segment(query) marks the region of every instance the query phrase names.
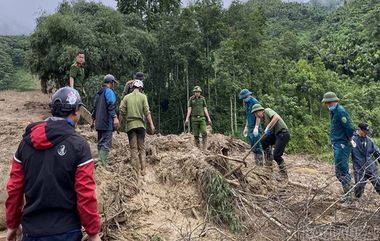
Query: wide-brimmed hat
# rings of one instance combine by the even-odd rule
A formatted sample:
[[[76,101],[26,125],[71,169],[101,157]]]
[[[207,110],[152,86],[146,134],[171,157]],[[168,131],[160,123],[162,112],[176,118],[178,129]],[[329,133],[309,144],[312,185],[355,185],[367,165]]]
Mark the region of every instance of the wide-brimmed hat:
[[[322,101],[322,103],[334,102],[338,102],[339,100],[339,99],[335,93],[333,92],[328,92],[324,94]]]
[[[252,106],[251,114],[252,113],[254,113],[258,111],[264,110],[264,109],[260,104],[256,104]]]

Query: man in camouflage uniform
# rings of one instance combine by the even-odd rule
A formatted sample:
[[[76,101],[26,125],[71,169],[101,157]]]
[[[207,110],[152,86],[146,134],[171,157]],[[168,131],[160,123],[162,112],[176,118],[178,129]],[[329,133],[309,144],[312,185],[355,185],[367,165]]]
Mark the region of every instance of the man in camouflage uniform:
[[[202,146],[203,150],[207,150],[207,139],[206,122],[206,118],[210,126],[212,123],[209,115],[205,98],[201,94],[202,90],[199,86],[195,86],[193,90],[194,95],[189,99],[188,104],[188,109],[186,118],[185,125],[188,125],[190,116],[191,114],[191,122],[192,132],[194,136],[196,146],[200,149],[200,134],[202,137]]]
[[[75,63],[71,65],[69,75],[69,84],[70,86],[78,91],[83,101],[84,98],[85,100],[86,95],[84,89],[84,78],[85,74],[83,65],[85,61],[85,55],[83,51],[79,51],[76,56],[76,60]]]

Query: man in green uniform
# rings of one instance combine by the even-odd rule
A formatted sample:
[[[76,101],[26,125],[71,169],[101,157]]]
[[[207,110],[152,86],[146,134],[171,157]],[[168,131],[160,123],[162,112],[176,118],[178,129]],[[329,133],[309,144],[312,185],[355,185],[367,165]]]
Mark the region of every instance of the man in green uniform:
[[[201,94],[202,89],[198,86],[195,86],[193,90],[194,95],[189,99],[188,104],[188,109],[186,118],[185,125],[188,125],[190,116],[191,114],[191,125],[193,134],[195,139],[195,143],[198,148],[200,147],[200,134],[202,137],[202,146],[203,150],[207,150],[207,141],[206,120],[207,117],[208,124],[212,126],[212,123],[209,115],[205,98]]]
[[[152,134],[156,130],[150,113],[148,101],[146,95],[142,93],[143,91],[143,82],[140,80],[136,80],[133,84],[133,92],[125,96],[121,102],[120,107],[120,123],[126,117],[126,129],[128,136],[131,152],[131,162],[138,176],[139,175],[145,175],[146,171],[146,161],[145,140],[146,128],[145,130],[144,115],[149,123],[151,128]]]
[[[286,166],[284,160],[282,156],[287,145],[290,139],[290,135],[286,124],[283,120],[275,111],[270,108],[264,108],[259,104],[255,104],[252,108],[252,112],[256,117],[261,119],[261,123],[263,123],[265,127],[265,135],[262,141],[262,146],[265,152],[267,158],[265,163],[268,167],[272,167],[272,155],[269,147],[274,144],[273,158],[279,166],[280,174],[286,179],[288,178]]]
[[[351,122],[349,115],[343,106],[339,104],[339,99],[334,92],[328,92],[324,94],[322,102],[326,105],[330,112],[331,118],[330,134],[330,138],[333,149],[335,164],[335,174],[337,178],[340,182],[343,189],[344,195],[341,201],[346,205],[349,205],[352,201],[352,193],[351,191],[352,187],[351,176],[349,172],[349,157],[352,149],[352,145],[351,143],[354,132],[355,131]]]
[[[76,56],[76,60],[74,64],[71,65],[69,75],[69,84],[70,86],[78,91],[82,99],[83,100],[86,96],[84,89],[84,77],[85,75],[83,65],[85,61],[85,55],[83,51],[79,51]]]

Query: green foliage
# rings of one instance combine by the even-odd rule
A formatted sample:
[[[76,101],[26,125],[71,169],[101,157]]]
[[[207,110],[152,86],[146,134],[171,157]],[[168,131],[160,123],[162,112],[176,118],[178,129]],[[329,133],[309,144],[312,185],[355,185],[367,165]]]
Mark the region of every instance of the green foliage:
[[[49,16],[40,17],[35,31],[30,38],[32,50],[29,56],[29,60],[32,72],[38,74],[44,83],[50,79],[62,86],[68,85],[68,69],[74,61],[76,54],[78,50],[84,50],[86,57],[85,69],[86,77],[89,81],[86,85],[90,94],[96,92],[90,88],[100,88],[102,77],[110,72],[120,79],[126,78],[130,78],[132,73],[143,68],[144,59],[142,54],[155,46],[154,40],[149,34],[132,27],[128,27],[124,25],[122,14],[100,4],[78,1],[72,5],[64,1],[60,6],[57,13]],[[93,81],[96,76],[97,82]]]
[[[238,216],[234,213],[233,200],[233,196],[232,189],[222,176],[215,171],[209,169],[204,172],[201,177],[200,182],[201,190],[204,200],[210,205],[211,217],[215,222],[220,224],[224,224],[228,226],[232,232],[238,232],[241,230],[241,226]]]
[[[326,91],[336,92],[349,112],[355,125],[360,121],[367,121],[374,127],[379,125],[380,104],[378,83],[380,79],[380,32],[379,28],[380,4],[377,0],[350,1],[344,5],[341,0],[316,0],[307,4],[277,0],[260,0],[234,1],[228,9],[222,8],[222,0],[198,0],[185,7],[180,7],[179,0],[130,1],[118,0],[118,12],[100,4],[81,1],[63,2],[55,14],[40,17],[37,22],[37,28],[30,37],[31,50],[27,59],[33,73],[37,73],[43,82],[52,79],[60,85],[68,85],[67,71],[79,49],[86,50],[86,78],[85,87],[90,105],[105,73],[113,73],[122,83],[115,88],[120,97],[124,83],[138,71],[146,72],[145,88],[156,127],[163,134],[184,132],[183,123],[187,108],[186,104],[193,86],[200,85],[206,98],[213,123],[213,129],[224,134],[240,133],[245,123],[245,114],[241,102],[237,97],[241,88],[249,88],[265,107],[270,107],[280,114],[288,125],[292,136],[287,152],[317,153],[321,154],[330,153],[329,136],[329,113],[320,101]],[[25,52],[11,52],[0,46],[0,76],[11,76],[15,68],[6,64],[10,61],[16,65]],[[236,112],[238,130],[231,130],[231,113]],[[237,108],[231,111],[231,104],[237,102]],[[374,128],[374,137],[380,135],[379,131]]]
[[[9,88],[13,88],[17,87],[14,82],[16,70],[21,69],[24,65],[25,56],[29,50],[28,39],[24,36],[0,36],[0,90]]]
[[[150,240],[151,241],[163,241],[163,240],[160,236],[156,235],[155,235],[151,237]]]
[[[9,85],[8,87],[9,89],[22,90],[35,90],[40,88],[40,84],[36,75],[32,75],[29,71],[24,68],[20,68],[18,69],[17,69],[12,77],[12,81]]]

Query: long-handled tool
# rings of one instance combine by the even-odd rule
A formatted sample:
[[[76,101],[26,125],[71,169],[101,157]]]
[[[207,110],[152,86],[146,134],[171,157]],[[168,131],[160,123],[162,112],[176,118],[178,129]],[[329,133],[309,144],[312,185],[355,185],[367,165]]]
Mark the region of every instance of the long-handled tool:
[[[260,141],[261,143],[261,140],[266,136],[265,132],[259,139],[260,140],[255,141],[257,142],[255,143],[254,144],[250,149],[248,153],[246,154],[242,160],[245,161],[245,160],[249,155],[251,152]]]

